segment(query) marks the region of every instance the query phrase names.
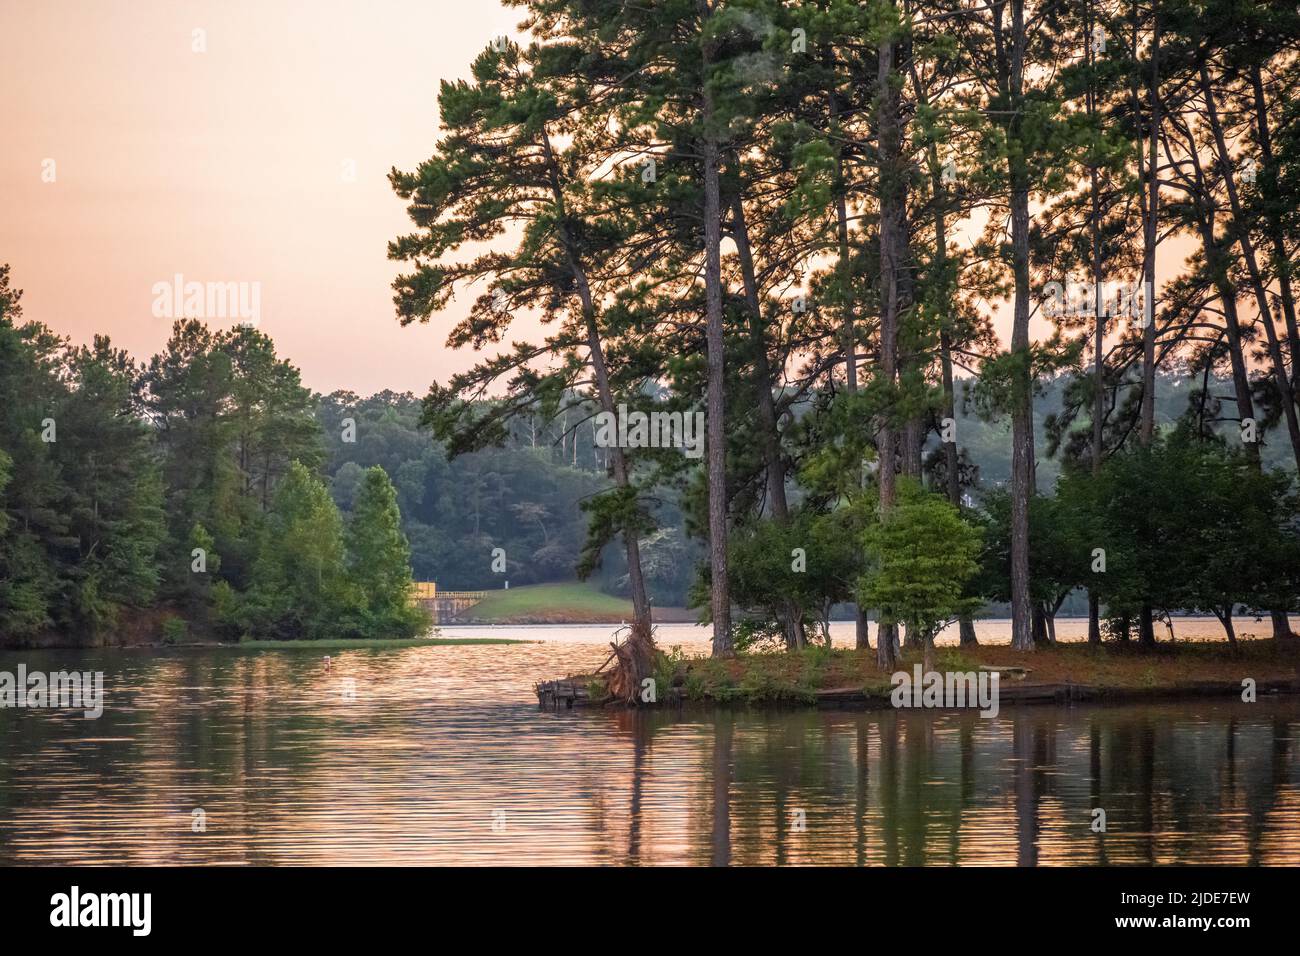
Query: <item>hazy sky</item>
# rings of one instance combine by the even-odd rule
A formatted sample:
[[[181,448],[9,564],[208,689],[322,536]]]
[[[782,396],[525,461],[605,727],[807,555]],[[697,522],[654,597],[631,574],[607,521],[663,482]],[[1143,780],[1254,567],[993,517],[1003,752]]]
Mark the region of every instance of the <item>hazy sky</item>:
[[[511,32],[521,15],[490,0],[0,0],[0,90],[4,91],[0,136],[0,262],[11,262],[14,283],[24,290],[24,314],[82,342],[102,330],[140,359],[156,352],[167,339],[171,320],[154,316],[152,286],[179,273],[188,281],[261,283],[261,327],[302,371],[307,385],[326,392],[340,386],[367,393],[386,387],[423,393],[431,381],[472,363],[473,356],[445,353],[443,342],[456,310],[425,326],[399,327],[389,287],[401,264],[388,262],[385,245],[410,223],[385,177],[391,166],[409,170],[432,153],[437,131],[438,80],[466,76],[473,57],[493,36]],[[206,52],[194,52],[195,29],[205,30]],[[356,181],[344,181],[353,160]]]
[[[522,12],[488,0],[0,0],[0,89],[4,92],[0,158],[0,262],[11,262],[14,283],[25,290],[25,314],[81,341],[102,330],[140,359],[162,348],[172,321],[154,314],[154,286],[181,274],[186,282],[260,284],[260,326],[301,370],[308,385],[323,392],[346,387],[366,395],[383,387],[423,394],[430,382],[474,364],[475,355],[444,350],[445,333],[464,312],[476,290],[425,326],[399,327],[389,288],[401,265],[386,259],[386,243],[409,228],[405,210],[385,179],[389,168],[411,169],[432,153],[437,136],[438,81],[466,76],[472,59],[495,35],[513,33]],[[511,338],[537,338],[537,323],[520,319]],[[1030,334],[1046,336],[1049,323],[1037,316]],[[1004,308],[994,324],[1005,334],[1009,316]],[[236,316],[209,323],[231,326]]]

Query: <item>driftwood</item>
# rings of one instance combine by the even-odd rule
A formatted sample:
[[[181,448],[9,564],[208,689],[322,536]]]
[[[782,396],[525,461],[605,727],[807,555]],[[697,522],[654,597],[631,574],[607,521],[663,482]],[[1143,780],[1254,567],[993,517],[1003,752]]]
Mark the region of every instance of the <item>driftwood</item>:
[[[639,627],[634,623],[625,641],[611,641],[611,653],[597,670],[587,677],[538,683],[534,688],[541,709],[570,709],[577,707],[598,706],[615,702],[628,706],[635,706],[641,704],[645,680],[654,674],[655,650],[652,630],[649,626]],[[598,699],[593,698],[586,682],[596,683],[595,679],[604,673],[611,663],[615,665],[605,678],[606,695]],[[656,689],[656,697],[672,688]]]
[[[604,662],[593,674],[598,675],[603,672],[605,668],[617,656],[617,652],[616,650],[610,654]]]
[[[534,686],[539,702],[539,707],[543,709],[571,709],[577,706],[586,706],[591,703],[590,694],[585,684],[571,680],[559,680],[540,683]]]
[[[616,664],[609,676],[608,691],[613,698],[630,706],[640,703],[644,680],[653,675],[655,649],[652,630],[647,623],[637,622],[631,626],[627,639],[622,642],[610,642]]]

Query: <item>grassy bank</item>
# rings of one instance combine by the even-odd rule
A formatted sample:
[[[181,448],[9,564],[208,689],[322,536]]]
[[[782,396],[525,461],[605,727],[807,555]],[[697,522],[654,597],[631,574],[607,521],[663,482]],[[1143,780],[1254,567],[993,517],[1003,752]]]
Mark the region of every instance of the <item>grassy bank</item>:
[[[1300,687],[1300,640],[1279,647],[1271,640],[1242,640],[1236,653],[1224,643],[1167,643],[1150,652],[1113,644],[1094,649],[1085,644],[1066,644],[1031,652],[1016,651],[1006,646],[936,649],[932,666],[938,672],[978,672],[981,667],[1024,668],[1024,678],[1016,679],[1008,670],[1001,682],[1001,697],[1006,702],[1093,699],[1136,699],[1174,694],[1223,694],[1250,677],[1260,688],[1291,684]],[[655,676],[660,699],[703,704],[888,707],[892,675],[878,670],[873,653],[816,647],[799,652],[746,654],[728,660],[686,656],[672,650],[659,655]],[[580,674],[570,679],[595,702],[604,698],[604,677]],[[922,656],[906,650],[896,670],[911,672]]]
[[[487,592],[484,599],[464,612],[462,618],[469,623],[498,624],[615,624],[632,620],[632,605],[629,600],[604,593],[593,584],[581,582],[563,582],[515,587]],[[677,609],[655,609],[655,621],[681,620],[694,621],[695,613]]]

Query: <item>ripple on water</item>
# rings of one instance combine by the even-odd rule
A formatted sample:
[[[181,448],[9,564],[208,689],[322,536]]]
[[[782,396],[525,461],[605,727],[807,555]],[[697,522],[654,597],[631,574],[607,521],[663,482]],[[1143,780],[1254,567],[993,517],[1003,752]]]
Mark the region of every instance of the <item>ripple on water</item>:
[[[609,628],[497,628],[492,636],[544,637],[544,643],[333,652],[329,673],[317,653],[212,650],[4,653],[0,667],[103,669],[107,696],[104,716],[92,723],[65,712],[0,710],[0,863],[175,864],[710,864],[930,864],[1253,863],[1300,866],[1300,704],[1290,697],[1249,705],[1215,700],[1125,707],[1025,708],[986,721],[970,714],[721,711],[712,714],[540,713],[530,687],[538,680],[594,668],[606,657]],[[659,643],[705,651],[699,629],[661,627]],[[1090,830],[1094,807],[1107,810],[1107,833]],[[206,832],[192,830],[195,809],[205,813]]]

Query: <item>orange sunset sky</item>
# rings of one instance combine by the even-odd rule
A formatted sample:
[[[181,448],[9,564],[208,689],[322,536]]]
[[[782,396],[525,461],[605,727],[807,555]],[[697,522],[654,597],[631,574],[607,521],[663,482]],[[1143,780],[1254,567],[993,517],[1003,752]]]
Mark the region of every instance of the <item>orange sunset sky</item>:
[[[169,335],[170,319],[154,317],[152,286],[181,272],[187,280],[261,282],[261,324],[314,390],[349,388],[365,394],[384,388],[424,393],[431,381],[471,364],[473,355],[449,355],[442,344],[457,308],[426,326],[399,327],[389,287],[400,266],[386,259],[386,244],[410,224],[385,175],[391,167],[412,168],[432,153],[437,134],[438,80],[466,76],[472,57],[496,35],[513,32],[522,12],[482,0],[0,0],[0,88],[5,106],[0,135],[0,262],[10,262],[13,283],[24,290],[24,314],[82,342],[101,330],[140,359],[157,352]],[[206,53],[192,52],[194,29],[206,30]],[[42,181],[48,159],[54,159],[54,182]],[[347,162],[355,160],[355,182],[343,179]]]

